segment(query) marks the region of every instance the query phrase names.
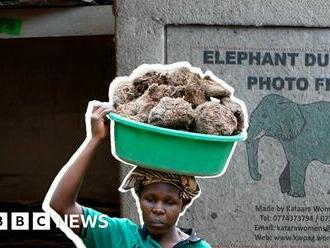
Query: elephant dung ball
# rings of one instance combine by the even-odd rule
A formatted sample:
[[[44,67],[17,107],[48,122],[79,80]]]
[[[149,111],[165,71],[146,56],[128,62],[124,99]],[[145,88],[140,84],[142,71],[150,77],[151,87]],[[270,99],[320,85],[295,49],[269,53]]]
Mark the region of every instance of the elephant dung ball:
[[[176,86],[161,84],[163,85],[153,84],[149,87],[148,92],[148,93],[150,97],[153,101],[160,101],[162,98],[166,96],[175,98],[177,97],[181,97],[183,96],[185,91],[184,90],[183,86],[174,87]]]
[[[191,106],[191,104],[181,98],[177,98],[163,97],[160,101],[151,111],[149,115],[148,122],[150,124],[163,127],[175,129],[188,130],[192,124],[194,120],[194,112]]]
[[[166,76],[167,84],[176,86],[181,85],[186,85],[190,82],[195,82],[200,80],[201,78],[199,74],[191,72],[189,69],[190,68],[183,67],[182,68],[178,68],[177,70],[167,73]]]
[[[128,81],[127,82],[123,82],[118,85],[115,89],[112,97],[113,99],[113,104],[115,108],[132,100],[136,98],[134,86],[132,82]]]
[[[221,104],[225,106],[230,109],[232,113],[233,113],[237,120],[237,132],[241,132],[244,128],[245,125],[244,120],[244,115],[241,106],[237,103],[233,101],[228,97],[225,97],[221,99]]]
[[[196,132],[201,133],[207,134],[222,135],[232,135],[236,130],[237,126],[237,122],[236,118],[230,109],[218,102],[213,101],[209,101],[201,105],[196,108],[195,126]]]
[[[147,87],[147,88],[152,84],[156,83],[157,84],[164,84],[166,81],[166,76],[160,73],[153,71],[146,73],[143,75],[133,80],[133,84],[136,86],[146,85]]]
[[[212,80],[209,76],[205,76],[202,80],[202,84],[205,92],[206,97],[214,97],[218,99],[220,99],[224,97],[228,97],[232,94],[231,93],[230,91],[226,89],[218,83]]]
[[[132,101],[125,104],[120,105],[115,109],[116,113],[129,118],[133,120],[145,123],[147,123],[149,114],[152,108],[157,105],[157,101],[152,100],[149,95],[147,90],[142,96]]]
[[[207,100],[206,95],[205,97],[205,92],[200,82],[201,81],[191,81],[193,82],[189,82],[185,88],[184,100],[192,104],[192,107],[195,108],[199,105],[206,102]]]
[[[116,113],[125,117],[133,116],[137,115],[138,111],[138,106],[136,104],[136,99],[135,99],[132,101],[128,102],[124,104],[118,105],[115,110]]]

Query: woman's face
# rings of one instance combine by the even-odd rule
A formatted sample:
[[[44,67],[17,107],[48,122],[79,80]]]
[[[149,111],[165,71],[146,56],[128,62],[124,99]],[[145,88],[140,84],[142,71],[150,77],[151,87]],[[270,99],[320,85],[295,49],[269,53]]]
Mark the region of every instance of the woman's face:
[[[177,220],[182,209],[182,201],[179,196],[179,189],[174,186],[170,184],[164,183],[152,183],[152,184],[145,186],[142,191],[140,197],[140,205],[144,222],[147,227],[148,231],[152,234],[156,236],[162,236],[175,226]]]

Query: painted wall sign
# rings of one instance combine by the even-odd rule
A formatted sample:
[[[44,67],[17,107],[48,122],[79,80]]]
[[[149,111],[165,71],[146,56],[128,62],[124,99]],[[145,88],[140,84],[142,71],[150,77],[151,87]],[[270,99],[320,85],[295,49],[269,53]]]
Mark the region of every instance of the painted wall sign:
[[[266,28],[181,25],[166,27],[166,63],[187,60],[204,70],[210,70],[235,88],[235,94],[247,104],[250,117],[249,139],[238,146],[226,175],[218,180],[219,187],[216,193],[208,197],[208,210],[222,217],[215,228],[219,236],[219,247],[229,247],[242,245],[261,246],[268,244],[277,247],[289,247],[293,245],[315,247],[328,244],[330,239],[330,74],[329,48],[330,44],[330,32],[326,29],[270,27]],[[205,189],[213,182],[206,182]]]

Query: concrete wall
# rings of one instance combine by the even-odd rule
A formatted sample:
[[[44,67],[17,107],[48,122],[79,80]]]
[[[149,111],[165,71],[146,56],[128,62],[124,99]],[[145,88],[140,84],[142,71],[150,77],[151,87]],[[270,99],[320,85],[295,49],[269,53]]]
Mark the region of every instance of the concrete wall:
[[[219,178],[199,179],[202,189],[202,195],[180,220],[180,226],[192,226],[197,229],[199,235],[216,247],[264,247],[268,244],[277,247],[313,247],[326,246],[330,239],[329,211],[330,201],[329,195],[330,147],[329,140],[330,108],[329,49],[330,3],[323,1],[254,1],[250,0],[236,1],[189,1],[183,0],[173,1],[167,0],[139,1],[117,0],[116,5],[116,50],[117,71],[118,75],[126,75],[139,65],[145,63],[169,63],[185,60],[205,70],[209,69],[236,89],[235,95],[246,102],[251,119],[248,142],[239,143],[225,176]],[[131,196],[127,194],[122,196],[123,215],[137,220],[137,212]],[[255,138],[261,129],[265,132],[261,139]],[[125,167],[122,171],[122,177],[129,171]],[[250,155],[249,160],[247,146],[249,146]],[[259,150],[255,146],[259,140]]]

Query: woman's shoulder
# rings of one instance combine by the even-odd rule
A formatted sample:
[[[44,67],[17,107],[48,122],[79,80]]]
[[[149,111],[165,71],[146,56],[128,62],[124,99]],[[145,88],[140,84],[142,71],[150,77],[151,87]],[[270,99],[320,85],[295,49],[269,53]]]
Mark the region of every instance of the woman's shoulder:
[[[179,229],[185,233],[186,234],[190,236],[183,242],[189,243],[187,247],[196,248],[209,248],[211,247],[207,242],[202,239],[198,237],[194,229],[190,228],[189,229],[185,228],[181,228]]]
[[[211,248],[211,247],[207,242],[203,240],[199,240],[198,242],[191,242],[185,246],[183,247],[192,248]]]

